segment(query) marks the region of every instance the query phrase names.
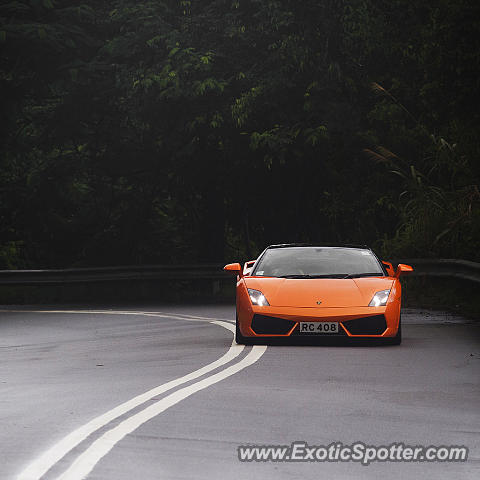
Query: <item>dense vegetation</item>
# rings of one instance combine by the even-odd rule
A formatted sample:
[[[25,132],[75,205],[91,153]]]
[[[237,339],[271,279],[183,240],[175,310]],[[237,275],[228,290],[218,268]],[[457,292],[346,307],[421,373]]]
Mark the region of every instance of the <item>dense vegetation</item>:
[[[17,0],[0,4],[0,268],[218,261],[253,258],[265,244],[292,241],[350,242],[373,244],[383,255],[416,257],[437,256],[480,260],[479,111],[480,4],[475,0],[440,0],[436,2],[413,2],[409,0],[213,0],[195,1],[163,0]]]

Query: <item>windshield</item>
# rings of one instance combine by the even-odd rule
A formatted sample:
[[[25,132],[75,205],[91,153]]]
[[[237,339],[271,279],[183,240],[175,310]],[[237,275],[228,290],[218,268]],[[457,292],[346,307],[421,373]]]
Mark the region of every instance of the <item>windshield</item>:
[[[313,278],[330,277],[343,278],[359,276],[385,276],[378,260],[370,250],[357,248],[335,247],[308,247],[268,248],[258,262],[252,276],[265,276],[299,278]]]

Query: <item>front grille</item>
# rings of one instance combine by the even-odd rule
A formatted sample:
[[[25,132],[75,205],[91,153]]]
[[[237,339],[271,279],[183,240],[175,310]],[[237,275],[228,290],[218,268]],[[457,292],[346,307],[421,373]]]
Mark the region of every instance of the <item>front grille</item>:
[[[281,318],[255,314],[252,321],[251,327],[254,332],[258,334],[286,334],[292,329],[296,322],[289,320]]]
[[[353,335],[380,335],[385,331],[387,327],[385,317],[384,315],[376,315],[367,317],[359,318],[342,322],[345,328]]]

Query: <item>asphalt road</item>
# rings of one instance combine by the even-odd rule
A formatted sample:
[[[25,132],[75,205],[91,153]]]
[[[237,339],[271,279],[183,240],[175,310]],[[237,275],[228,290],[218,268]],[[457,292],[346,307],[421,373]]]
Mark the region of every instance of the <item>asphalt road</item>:
[[[234,306],[153,307],[104,310],[93,311],[21,307],[0,309],[0,479],[110,479],[114,480],[173,479],[381,479],[391,478],[480,479],[480,371],[479,324],[448,316],[411,310],[403,312],[404,340],[401,346],[356,347],[352,346],[232,346]],[[359,441],[369,445],[387,445],[400,442],[410,445],[465,445],[470,449],[467,462],[374,462],[367,466],[354,462],[239,462],[237,454],[238,445],[288,445],[296,441],[306,441],[310,445],[350,444]]]

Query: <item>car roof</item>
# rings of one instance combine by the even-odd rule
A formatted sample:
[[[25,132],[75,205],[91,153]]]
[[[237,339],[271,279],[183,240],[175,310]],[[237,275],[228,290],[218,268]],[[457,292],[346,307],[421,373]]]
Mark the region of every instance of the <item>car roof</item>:
[[[349,248],[366,249],[371,250],[371,248],[365,245],[347,244],[332,244],[310,243],[287,243],[283,244],[276,244],[266,247],[266,249],[284,248],[295,247],[313,247],[334,248]]]

